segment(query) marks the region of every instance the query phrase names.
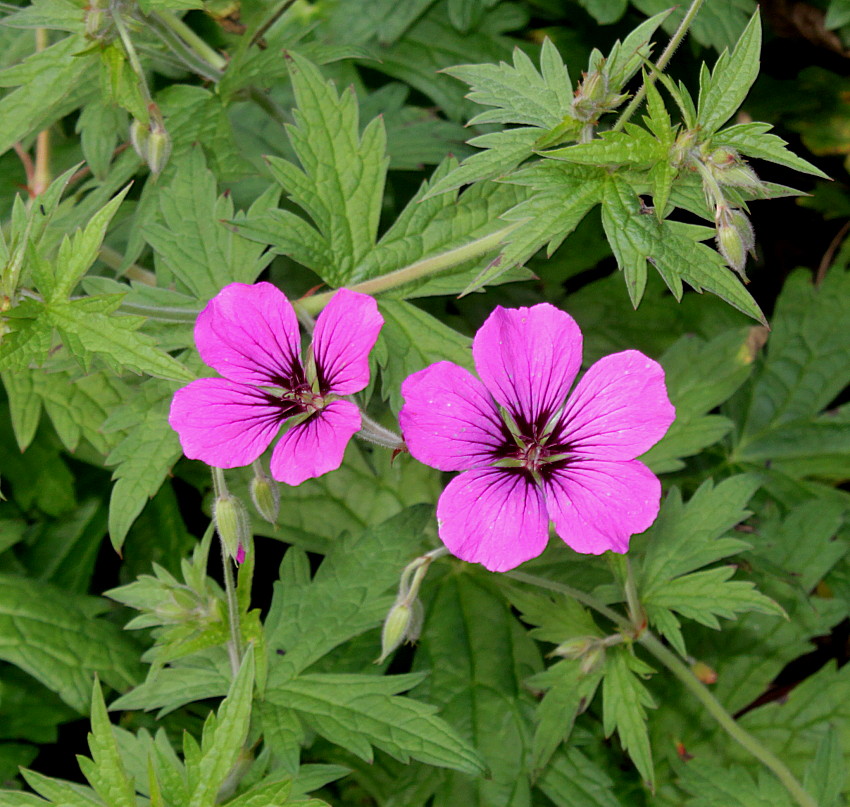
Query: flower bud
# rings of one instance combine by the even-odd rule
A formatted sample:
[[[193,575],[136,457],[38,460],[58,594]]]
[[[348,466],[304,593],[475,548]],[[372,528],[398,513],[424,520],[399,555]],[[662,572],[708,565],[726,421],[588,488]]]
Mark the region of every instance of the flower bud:
[[[754,231],[749,220],[742,211],[723,205],[718,205],[716,209],[717,244],[718,250],[723,256],[729,266],[746,280],[744,269],[746,261],[746,254],[754,249],[755,241]]]
[[[604,663],[605,659],[605,646],[597,642],[582,658],[580,665],[580,670],[583,675],[588,675],[599,670]]]
[[[414,642],[419,638],[424,618],[423,608],[418,598],[411,601],[403,600],[397,601],[389,611],[384,623],[381,640],[382,644],[382,652],[376,663],[380,664],[395,650],[404,642]]]
[[[261,517],[266,521],[272,524],[276,522],[279,513],[280,493],[278,485],[264,473],[260,471],[255,471],[255,475],[250,482],[250,495],[255,508]]]
[[[168,161],[172,148],[171,139],[161,120],[152,116],[151,123],[147,126],[134,118],[130,128],[130,139],[134,149],[142,160],[146,163],[154,175],[161,173]]]
[[[84,33],[86,38],[94,40],[104,40],[111,31],[113,27],[110,13],[108,0],[90,0],[85,11],[85,26]]]
[[[213,508],[213,515],[216,528],[228,555],[239,563],[240,556],[244,561],[244,552],[250,540],[249,520],[247,510],[239,499],[228,493],[216,499]]]
[[[131,144],[138,155],[142,160],[147,161],[147,151],[150,132],[148,126],[136,119],[131,122],[129,133]]]
[[[558,645],[552,654],[568,659],[578,659],[583,657],[596,645],[598,640],[594,637],[588,636],[583,637],[574,637]]]

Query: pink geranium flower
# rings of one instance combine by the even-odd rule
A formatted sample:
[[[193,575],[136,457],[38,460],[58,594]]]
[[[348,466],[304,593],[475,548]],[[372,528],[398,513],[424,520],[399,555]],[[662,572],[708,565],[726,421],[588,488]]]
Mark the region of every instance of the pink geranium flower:
[[[287,420],[290,426],[273,450],[270,472],[275,479],[294,486],[339,467],[349,439],[362,427],[360,413],[355,403],[341,398],[363,390],[370,378],[368,356],[384,323],[373,297],[343,289],[336,293],[316,321],[312,345],[302,363],[299,328],[294,309],[283,293],[270,283],[251,284],[231,283],[212,299],[198,317],[195,327],[195,341],[203,361],[224,377],[199,379],[175,392],[168,421],[179,435],[185,455],[216,467],[231,468],[250,464],[266,450]]]
[[[582,334],[571,316],[545,303],[528,308],[494,310],[473,340],[473,356],[480,381],[466,370],[450,362],[438,362],[408,377],[401,388],[405,401],[399,416],[407,446],[415,458],[442,471],[463,471],[449,483],[439,499],[437,514],[440,537],[451,552],[463,560],[478,562],[493,571],[506,571],[541,553],[547,544],[549,520],[567,544],[580,553],[625,552],[631,536],[648,528],[658,515],[661,483],[645,465],[635,459],[662,438],[676,415],[668,398],[661,366],[633,349],[605,357],[592,366],[567,398],[581,364]]]

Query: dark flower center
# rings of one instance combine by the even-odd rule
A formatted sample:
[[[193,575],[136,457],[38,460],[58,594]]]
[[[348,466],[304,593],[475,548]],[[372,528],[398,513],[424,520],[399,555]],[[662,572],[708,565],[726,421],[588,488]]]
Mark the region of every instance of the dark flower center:
[[[515,470],[539,481],[556,469],[564,467],[570,460],[571,448],[561,440],[561,423],[555,419],[542,423],[533,424],[516,420],[508,413],[503,413],[503,425],[504,443],[497,452],[496,466]]]

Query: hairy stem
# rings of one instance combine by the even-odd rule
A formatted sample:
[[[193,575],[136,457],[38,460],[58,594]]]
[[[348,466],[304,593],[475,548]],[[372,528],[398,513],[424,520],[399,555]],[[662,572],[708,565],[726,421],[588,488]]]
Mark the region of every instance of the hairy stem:
[[[46,128],[37,135],[34,166],[32,184],[30,189],[33,196],[38,196],[46,190],[51,181],[50,168],[50,131]],[[47,48],[48,44],[47,30],[43,28],[37,28],[35,32],[36,46],[36,51],[42,51]]]
[[[111,13],[116,28],[124,48],[129,63],[139,82],[139,90],[146,104],[150,106],[153,102],[145,74],[136,50],[120,12],[114,7],[110,7]]]
[[[169,11],[154,12],[152,16],[179,37],[189,49],[215,70],[221,72],[226,68],[227,62],[225,58],[209,45],[179,18]]]
[[[656,64],[657,72],[663,72],[672,57],[685,37],[692,23],[705,0],[692,0],[689,8]],[[655,82],[657,74],[651,74],[646,77],[644,85],[640,88],[614,125],[611,131],[621,131],[643,102],[647,92],[647,85]]]
[[[819,807],[814,798],[807,793],[785,764],[753,736],[738,724],[713,695],[692,673],[688,667],[653,634],[646,632],[638,640],[654,657],[670,670],[705,708],[727,733],[752,755],[773,772],[800,807]]]
[[[685,663],[650,631],[644,629],[635,640],[640,644],[675,676],[697,699],[718,723],[724,731],[764,765],[773,772],[800,807],[817,807],[817,803],[804,789],[784,763],[741,726],[735,720],[707,688],[698,680]],[[570,586],[521,572],[508,572],[507,576],[519,581],[571,597],[601,614],[625,631],[634,636],[637,627],[623,616],[592,596]]]
[[[499,246],[508,234],[516,228],[519,224],[513,223],[490,234],[438,255],[423,259],[400,269],[388,273],[350,286],[351,290],[373,295],[398,287],[410,282],[435,274],[491,252]],[[328,303],[334,292],[327,292],[298,300],[296,305],[311,314],[316,314]]]
[[[223,542],[219,536],[219,542],[221,551],[230,634],[230,639],[227,644],[227,649],[234,679],[239,671],[241,665],[243,644],[241,633],[240,612],[231,559]],[[211,471],[215,498],[218,499],[228,494],[226,483],[222,469],[211,466]]]

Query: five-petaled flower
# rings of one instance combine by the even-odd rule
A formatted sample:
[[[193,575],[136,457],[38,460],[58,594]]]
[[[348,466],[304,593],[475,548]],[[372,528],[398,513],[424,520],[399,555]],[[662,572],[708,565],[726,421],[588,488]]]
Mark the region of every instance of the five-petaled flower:
[[[342,397],[361,391],[369,382],[369,355],[384,321],[372,297],[344,289],[337,292],[317,319],[311,347],[302,363],[298,322],[293,307],[281,291],[267,282],[251,285],[233,283],[225,287],[201,312],[195,326],[195,341],[203,361],[224,377],[199,379],[175,392],[168,421],[179,435],[185,456],[223,469],[249,465],[267,449],[285,421],[292,421],[271,455],[271,474],[279,481],[294,485],[340,467],[347,442],[362,426],[358,406]]]
[[[593,364],[567,398],[582,361],[582,334],[572,317],[546,303],[514,310],[497,307],[474,337],[473,356],[480,381],[466,370],[450,362],[438,362],[408,377],[401,387],[405,402],[400,414],[402,430],[412,456],[443,471],[464,471],[450,482],[439,499],[437,510],[440,537],[451,552],[463,560],[478,562],[493,571],[506,571],[541,553],[547,544],[549,520],[567,544],[580,553],[626,552],[630,537],[648,528],[659,513],[660,482],[645,465],[635,459],[662,438],[676,415],[665,390],[663,368],[640,352],[631,350],[610,355]]]

